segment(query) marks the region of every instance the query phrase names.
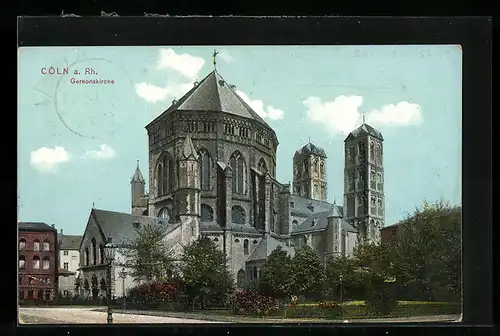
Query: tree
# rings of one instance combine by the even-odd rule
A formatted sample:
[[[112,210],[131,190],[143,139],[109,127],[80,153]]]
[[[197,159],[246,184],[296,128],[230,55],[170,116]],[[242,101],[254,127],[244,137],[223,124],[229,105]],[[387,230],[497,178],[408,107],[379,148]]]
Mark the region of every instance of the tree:
[[[340,291],[342,285],[343,296],[352,289],[353,293],[355,288],[360,286],[362,282],[359,275],[356,271],[356,264],[354,259],[344,256],[337,257],[332,257],[328,258],[325,267],[325,293],[331,297],[340,298]]]
[[[312,297],[317,297],[322,293],[324,281],[324,266],[322,261],[313,249],[306,244],[304,247],[298,250],[292,259],[291,268],[292,276],[291,291],[294,293]]]
[[[136,236],[125,241],[119,252],[124,255],[125,261],[125,266],[131,270],[131,275],[136,279],[145,279],[149,281],[163,281],[173,276],[174,270],[174,261],[171,257],[164,239],[166,235],[166,228],[159,223],[141,225],[136,228]]]
[[[225,304],[228,297],[233,291],[234,287],[233,279],[226,266],[226,257],[209,238],[203,236],[186,247],[182,256],[181,271],[185,293],[192,307],[198,302],[202,309],[209,305]]]
[[[278,246],[269,256],[263,268],[263,273],[258,286],[261,293],[276,298],[284,298],[291,295],[292,263],[292,259],[287,252],[282,250],[281,246]]]
[[[432,204],[426,202],[404,221],[399,225],[394,247],[394,261],[402,294],[414,299],[448,301],[459,301],[461,296],[461,208],[457,206],[453,207],[441,200]]]

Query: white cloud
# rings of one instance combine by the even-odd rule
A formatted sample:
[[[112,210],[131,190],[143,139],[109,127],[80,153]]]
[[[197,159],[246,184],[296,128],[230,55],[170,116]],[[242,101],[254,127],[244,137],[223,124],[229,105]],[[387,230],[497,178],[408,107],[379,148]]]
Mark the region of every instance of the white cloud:
[[[100,144],[99,150],[90,150],[85,152],[84,158],[95,159],[99,159],[104,160],[114,158],[116,155],[116,151],[112,148],[106,144],[102,144],[101,146]]]
[[[377,110],[374,110],[366,116],[367,123],[378,125],[383,125],[406,126],[410,125],[419,124],[422,122],[422,118],[421,109],[418,104],[410,103],[403,101],[396,104],[397,105],[392,104],[386,105],[381,108]]]
[[[362,115],[359,109],[363,102],[363,97],[359,96],[342,96],[337,97],[332,101],[322,102],[320,98],[316,97],[310,97],[302,103],[307,107],[307,114],[312,122],[321,123],[329,130],[336,134],[347,134],[359,126],[362,121]],[[371,125],[376,126],[381,126],[385,125],[392,126],[406,126],[414,124],[419,124],[422,120],[421,110],[419,105],[402,101],[396,104],[385,105],[379,109],[374,109],[366,114],[365,121]]]
[[[219,57],[224,61],[228,63],[232,61],[233,59],[232,55],[226,50],[222,50],[218,52],[217,57]]]
[[[263,118],[267,118],[275,120],[283,119],[284,115],[284,111],[273,107],[274,106],[268,105],[266,109],[264,103],[260,100],[251,100],[244,92],[240,91],[235,91],[257,114]]]
[[[157,62],[157,68],[160,69],[173,70],[185,76],[191,80],[195,80],[199,72],[203,67],[205,63],[204,59],[199,57],[193,56],[189,54],[177,54],[174,50],[170,49],[159,49],[159,58]]]
[[[55,170],[58,165],[69,161],[71,156],[62,146],[55,146],[54,148],[42,147],[38,149],[31,152],[30,158],[30,162],[32,166],[41,171],[46,173],[51,172],[55,172]]]
[[[136,94],[141,98],[150,103],[155,103],[164,101],[168,99],[177,99],[181,97],[193,87],[194,80],[198,78],[199,73],[205,63],[205,59],[187,54],[178,54],[171,49],[160,49],[157,64],[157,69],[171,71],[178,73],[187,78],[188,82],[179,82],[170,78],[169,77],[170,82],[164,87],[145,82],[136,83],[134,86]]]

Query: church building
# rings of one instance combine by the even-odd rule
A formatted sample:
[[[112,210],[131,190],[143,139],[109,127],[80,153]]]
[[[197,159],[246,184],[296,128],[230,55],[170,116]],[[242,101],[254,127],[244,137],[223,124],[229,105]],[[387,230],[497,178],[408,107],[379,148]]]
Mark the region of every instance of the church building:
[[[100,283],[94,277],[101,278],[99,263],[92,265],[88,260],[98,260],[94,253],[99,253],[96,243],[102,243],[108,235],[113,236],[113,241],[120,241],[120,236],[133,231],[133,226],[138,223],[159,222],[166,226],[168,243],[176,253],[181,253],[182,248],[201,235],[209,237],[226,253],[230,270],[238,287],[261,276],[261,268],[271,252],[279,246],[291,255],[299,248],[305,245],[312,247],[321,258],[351,254],[358,241],[380,241],[380,228],[384,225],[383,158],[383,138],[381,133],[365,123],[350,133],[345,140],[344,205],[327,201],[327,157],[324,150],[309,142],[295,152],[290,167],[293,171],[293,184],[279,182],[276,178],[276,154],[279,143],[275,131],[235,92],[235,87],[214,70],[178,100],[174,100],[169,107],[146,127],[149,140],[148,191],[145,178],[138,165],[131,180],[131,213],[127,214],[104,210],[93,209],[81,244],[82,272],[87,283]]]

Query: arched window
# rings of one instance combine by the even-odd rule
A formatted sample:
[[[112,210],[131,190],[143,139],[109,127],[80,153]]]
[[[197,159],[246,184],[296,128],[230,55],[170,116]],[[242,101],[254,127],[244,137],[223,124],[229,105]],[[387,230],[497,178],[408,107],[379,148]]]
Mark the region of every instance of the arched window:
[[[212,160],[207,150],[206,149],[202,149],[199,153],[200,163],[201,169],[200,178],[200,182],[201,190],[211,190],[211,178]]]
[[[377,175],[377,188],[380,192],[382,189],[382,183],[383,185],[382,181],[383,183],[382,179],[382,175],[383,174],[379,173]]]
[[[324,166],[324,161],[321,161],[320,164],[320,173],[323,174],[324,174],[325,171]]]
[[[358,145],[358,153],[360,161],[363,161],[365,156],[365,145],[363,141],[360,141]]]
[[[158,164],[156,171],[156,179],[158,196],[160,196],[168,194],[172,191],[173,187],[174,177],[174,163],[172,158],[169,154],[165,152],[162,156]]]
[[[161,218],[165,219],[168,222],[166,223],[170,223],[171,217],[171,212],[169,208],[165,207],[164,207],[160,209],[158,213],[158,217]]]
[[[236,205],[232,207],[232,223],[237,224],[245,224],[246,220],[245,211],[241,206]]]
[[[232,171],[232,192],[236,194],[245,194],[245,177],[246,173],[245,164],[243,157],[239,152],[236,152],[231,155],[230,160],[230,164]]]
[[[26,247],[26,240],[24,239],[20,239],[19,242],[19,251],[24,251]]]
[[[45,270],[50,268],[50,260],[48,256],[44,256],[43,259],[42,266],[43,270],[44,268]]]
[[[245,271],[242,269],[240,269],[237,273],[237,286],[238,288],[242,288],[244,287],[245,277]]]
[[[315,173],[319,172],[318,171],[318,163],[319,163],[318,159],[316,159],[314,160],[314,164],[313,168]]]
[[[85,265],[88,266],[89,266],[90,261],[88,260],[90,259],[89,256],[89,252],[88,248],[85,248],[84,255],[85,261]]]
[[[373,161],[375,156],[374,147],[374,143],[372,140],[370,143],[370,160]]]
[[[245,256],[246,255],[250,254],[249,253],[249,241],[246,239],[245,238],[243,246]]]
[[[377,143],[376,150],[376,161],[379,165],[380,164],[382,163],[381,158],[381,147],[380,143]]]
[[[105,256],[104,251],[104,245],[100,244],[99,246],[100,264],[104,264],[105,263],[104,256]]]
[[[201,221],[208,222],[212,222],[214,219],[214,214],[213,209],[209,206],[205,204],[202,204],[201,207]]]
[[[39,240],[35,240],[33,244],[33,251],[39,251],[40,249],[40,244]]]
[[[292,229],[296,228],[298,225],[298,221],[297,220],[293,220],[292,223]]]
[[[92,238],[91,242],[92,254],[93,265],[96,265],[97,263],[97,253],[96,242],[95,238]]]
[[[303,165],[304,173],[307,175],[309,172],[309,162],[307,159],[303,161]]]
[[[24,269],[26,266],[26,260],[24,255],[20,255],[19,258],[19,269]]]
[[[42,246],[42,250],[45,251],[49,251],[50,245],[48,240],[44,240]]]
[[[263,158],[262,157],[259,161],[258,166],[258,170],[263,173],[267,171],[267,166]]]
[[[33,267],[31,268],[36,269],[40,269],[40,258],[38,256],[34,256],[32,261],[33,265],[32,265]]]

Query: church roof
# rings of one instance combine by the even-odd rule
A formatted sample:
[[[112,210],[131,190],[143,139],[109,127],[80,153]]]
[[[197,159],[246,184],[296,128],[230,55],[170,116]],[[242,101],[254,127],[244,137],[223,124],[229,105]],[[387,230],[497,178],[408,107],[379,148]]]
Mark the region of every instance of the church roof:
[[[377,130],[371,126],[365,123],[363,123],[363,124],[351,132],[344,141],[346,141],[351,138],[357,138],[363,136],[369,135],[383,141],[384,140],[382,135],[380,131]]]
[[[292,204],[290,205],[290,209],[293,215],[303,217],[307,217],[314,213],[322,212],[330,210],[332,206],[332,204],[328,202],[301,197],[294,195],[290,195],[289,199]],[[340,209],[343,207],[339,207]]]
[[[309,142],[309,143],[303,146],[300,150],[296,151],[295,155],[316,155],[325,158],[327,158],[325,151],[321,148]]]
[[[156,223],[167,225],[167,233],[174,229],[177,225],[173,224],[167,224],[165,219],[154,217],[133,215],[131,214],[105,210],[93,208],[91,212],[91,215],[97,223],[105,237],[110,237],[113,239],[113,243],[118,244],[126,242],[128,239],[132,238],[137,234],[133,223],[138,223],[141,225],[155,224]]]
[[[175,111],[198,111],[223,112],[245,118],[256,120],[271,129],[269,125],[235,92],[235,87],[222,78],[218,72],[215,70],[210,73],[182,97],[176,101],[165,111],[148,125],[150,125],[160,118]]]
[[[137,166],[134,174],[131,180],[131,182],[145,182],[145,181],[139,167],[139,161],[137,161]]]
[[[261,240],[253,252],[250,256],[247,261],[254,261],[263,260],[267,258],[278,246],[281,246],[282,250],[287,252],[292,257],[294,253],[294,249],[289,247],[282,243],[280,241],[269,235],[266,235],[264,239]]]
[[[306,219],[297,227],[290,234],[297,234],[314,231],[322,231],[326,229],[328,224],[328,217],[340,217],[341,229],[351,232],[357,232],[357,230],[353,227],[346,221],[342,217],[342,207],[335,205],[331,206],[331,208],[327,211],[316,213],[311,215]]]

